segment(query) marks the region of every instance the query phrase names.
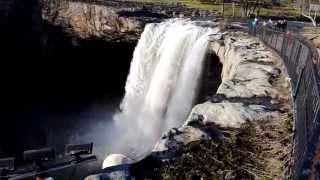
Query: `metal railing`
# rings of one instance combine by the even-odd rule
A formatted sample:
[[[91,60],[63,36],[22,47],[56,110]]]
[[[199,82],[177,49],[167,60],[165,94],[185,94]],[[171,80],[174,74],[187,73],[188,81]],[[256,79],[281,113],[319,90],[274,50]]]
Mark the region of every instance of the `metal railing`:
[[[269,28],[263,27],[254,28],[250,26],[249,30],[249,34],[257,37],[267,45],[275,50],[282,58],[284,62],[291,80],[294,105],[294,132],[293,161],[293,175],[294,179],[305,179],[309,178],[314,179],[320,177],[320,115],[319,111],[320,107],[320,93],[319,89],[320,81],[320,59],[317,50],[309,41],[302,37],[290,33],[277,31]]]

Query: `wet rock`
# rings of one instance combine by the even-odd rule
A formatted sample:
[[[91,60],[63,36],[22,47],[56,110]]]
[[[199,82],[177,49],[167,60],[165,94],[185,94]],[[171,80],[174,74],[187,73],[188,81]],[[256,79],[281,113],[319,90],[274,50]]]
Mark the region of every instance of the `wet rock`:
[[[174,132],[170,130],[170,135],[166,136],[166,138],[162,138],[155,146],[153,152],[164,152],[169,151],[168,153],[179,151],[179,150],[182,146],[187,144],[191,142],[197,141],[203,139],[210,139],[209,135],[205,132],[199,129],[200,128],[195,128],[191,126],[184,126],[178,129],[178,133],[174,133]]]

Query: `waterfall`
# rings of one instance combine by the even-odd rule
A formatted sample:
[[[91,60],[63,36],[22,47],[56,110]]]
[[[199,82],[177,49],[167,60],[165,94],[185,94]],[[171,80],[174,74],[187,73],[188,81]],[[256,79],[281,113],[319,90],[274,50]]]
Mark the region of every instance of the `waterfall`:
[[[209,35],[217,32],[219,30],[208,27],[198,26],[198,23],[188,20],[176,19],[172,19],[161,23],[156,23],[148,24],[142,34],[134,53],[125,89],[126,91],[120,107],[121,111],[114,116],[115,127],[118,132],[112,146],[116,146],[117,150],[125,155],[134,159],[139,159],[145,156],[152,151],[154,145],[164,132],[171,128],[181,126],[186,119],[195,101],[200,80],[205,57],[208,47]]]

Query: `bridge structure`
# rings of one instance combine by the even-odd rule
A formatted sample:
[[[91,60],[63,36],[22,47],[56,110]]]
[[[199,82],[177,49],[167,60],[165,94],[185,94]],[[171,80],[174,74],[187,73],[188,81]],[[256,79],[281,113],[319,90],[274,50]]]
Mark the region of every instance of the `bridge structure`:
[[[294,120],[294,139],[292,157],[292,173],[294,179],[316,179],[320,177],[320,94],[320,59],[318,51],[312,43],[302,36],[286,32],[282,32],[265,27],[257,27],[253,30],[251,26],[249,33],[254,36],[258,37],[262,41],[268,46],[275,50],[282,58],[286,67],[288,74],[291,79],[292,93],[294,108],[293,106]]]

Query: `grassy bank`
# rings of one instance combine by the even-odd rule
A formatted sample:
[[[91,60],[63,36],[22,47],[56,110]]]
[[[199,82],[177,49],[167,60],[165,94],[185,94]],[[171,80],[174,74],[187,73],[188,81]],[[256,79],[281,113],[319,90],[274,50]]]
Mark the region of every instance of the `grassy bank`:
[[[241,128],[220,128],[223,137],[211,140],[196,141],[184,146],[180,152],[181,156],[169,161],[163,161],[163,162],[148,160],[137,165],[135,170],[142,172],[138,179],[189,180],[195,180],[199,179],[208,180],[212,179],[245,180],[261,180],[284,179],[290,179],[291,158],[292,130],[292,115],[289,113],[283,113],[280,119],[243,124]]]
[[[210,11],[215,12],[221,12],[222,6],[221,4],[217,4],[202,2],[195,0],[137,0],[135,1],[154,3],[159,4],[178,3],[176,2],[181,3],[187,6],[187,7]],[[261,16],[299,16],[299,10],[295,9],[291,6],[286,3],[279,6],[275,6],[266,8],[261,8],[260,13]],[[224,16],[231,16],[233,15],[233,11],[232,4],[227,2],[224,6]],[[234,11],[235,16],[240,17],[241,15],[241,10],[240,6],[236,6],[235,9],[235,13]]]

